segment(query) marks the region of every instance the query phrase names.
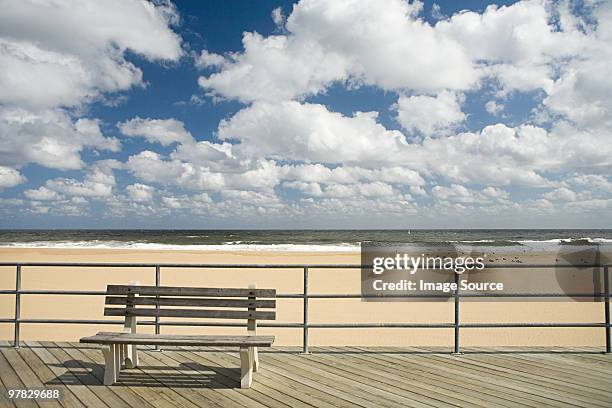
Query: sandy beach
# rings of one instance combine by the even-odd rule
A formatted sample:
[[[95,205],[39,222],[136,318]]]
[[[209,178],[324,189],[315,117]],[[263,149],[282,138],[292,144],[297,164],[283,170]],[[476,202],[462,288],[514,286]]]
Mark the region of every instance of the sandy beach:
[[[277,264],[360,264],[359,252],[180,251],[102,249],[0,248],[0,262],[86,262]],[[374,303],[353,299],[312,299],[310,303],[310,323],[362,322],[453,322],[453,303],[410,302]],[[602,303],[565,302],[462,302],[461,317],[464,322],[602,322],[604,308]],[[298,293],[302,291],[302,269],[244,269],[204,270],[163,268],[161,275],[161,285],[225,287],[244,287],[255,282],[259,288],[275,288],[280,293]],[[125,284],[135,281],[145,284],[154,284],[154,268],[48,268],[24,267],[22,273],[22,289],[86,290],[104,290],[107,284]],[[600,346],[604,344],[604,330],[597,328],[514,328],[462,329],[461,340],[463,346]],[[310,345],[338,345],[391,346],[414,345],[451,346],[453,338],[451,329],[310,329]],[[22,318],[103,319],[103,297],[81,296],[22,295]],[[310,293],[360,293],[360,270],[310,269]],[[21,330],[22,340],[74,340],[114,326],[38,324],[23,324]],[[302,322],[302,299],[278,299],[278,322]],[[261,334],[275,334],[277,345],[300,345],[302,337],[301,329],[290,328],[260,328]],[[238,333],[242,329],[178,327],[164,326],[161,332],[174,333]],[[14,289],[15,267],[1,267],[0,272],[0,289]],[[12,318],[14,311],[14,295],[1,295],[0,300],[0,318]],[[530,253],[519,256],[521,261],[540,264],[553,262],[555,254]],[[13,339],[13,324],[0,324],[0,339]],[[142,332],[152,331],[152,327],[141,327]],[[497,253],[499,260],[507,256]]]

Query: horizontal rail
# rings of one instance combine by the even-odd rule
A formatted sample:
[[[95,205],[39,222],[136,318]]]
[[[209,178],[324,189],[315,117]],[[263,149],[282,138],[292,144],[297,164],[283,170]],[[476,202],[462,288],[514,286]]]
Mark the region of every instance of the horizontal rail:
[[[83,324],[124,325],[124,320],[102,320],[80,319],[18,319],[17,323],[42,324]],[[246,323],[222,322],[181,321],[161,321],[157,324],[165,326],[183,326],[238,327],[247,327]],[[293,328],[302,328],[302,323],[263,323],[258,323],[258,327]],[[155,326],[156,322],[153,320],[149,321],[138,321],[136,324],[146,326]],[[0,319],[0,324],[7,323],[13,324],[16,319]]]
[[[312,328],[429,328],[453,328],[457,325],[453,323],[309,323],[305,326]],[[457,326],[461,328],[521,328],[525,327],[548,328],[567,328],[588,327],[599,328],[612,326],[605,323],[585,323],[581,322],[567,323],[543,323],[539,322],[529,323],[519,322],[521,323],[461,323]],[[124,320],[100,320],[78,319],[19,319],[18,323],[47,324],[90,324],[123,325]],[[183,321],[160,321],[158,325],[167,326],[190,326],[213,327],[247,327],[247,323],[221,322]],[[303,323],[263,323],[258,323],[258,327],[291,328],[303,328]],[[136,324],[146,326],[153,326],[157,323],[153,321],[140,321]],[[0,319],[0,324],[5,323],[13,324],[15,319]]]
[[[0,290],[0,295],[15,295],[15,318],[0,318],[0,323],[14,325],[15,331],[14,344],[19,347],[20,324],[74,324],[123,325],[123,320],[61,319],[22,319],[20,315],[22,295],[106,296],[107,291],[80,290],[21,289],[22,267],[74,267],[97,268],[155,268],[155,286],[160,287],[160,268],[190,269],[294,269],[303,271],[303,293],[278,293],[276,298],[302,299],[304,310],[303,321],[290,323],[264,322],[259,323],[258,327],[302,329],[303,333],[303,352],[308,354],[308,329],[394,328],[413,328],[454,329],[455,344],[454,352],[459,354],[459,329],[484,328],[606,328],[606,353],[611,351],[610,319],[609,264],[558,265],[544,264],[509,264],[485,265],[486,269],[604,268],[604,292],[590,293],[474,293],[457,291],[446,294],[394,294],[382,296],[365,296],[361,294],[333,293],[308,293],[308,271],[314,269],[357,269],[371,267],[370,265],[348,264],[194,264],[160,263],[73,263],[51,262],[0,262],[0,267],[16,266],[15,289]],[[379,299],[383,297],[392,298],[431,298],[452,299],[455,306],[455,320],[451,323],[341,323],[309,323],[308,318],[308,300],[313,299]],[[462,298],[584,298],[603,299],[605,306],[604,311],[605,323],[595,322],[565,322],[561,323],[537,322],[481,323],[461,323],[459,319],[459,303]],[[247,327],[247,323],[216,321],[211,322],[193,321],[170,321],[157,319],[138,321],[139,325],[155,327],[155,333],[160,333],[160,326],[190,326]]]
[[[379,327],[384,328],[451,328],[455,327],[455,323],[310,323],[306,325],[311,328],[375,328]],[[606,327],[606,323],[585,323],[581,322],[573,323],[461,323],[458,327],[467,328],[496,328],[545,327],[558,328],[569,327]],[[97,324],[120,325],[124,324],[124,320],[102,320],[80,319],[17,319],[21,323],[52,324],[64,323],[77,324]],[[247,327],[246,323],[222,322],[180,321],[160,321],[159,325],[176,326],[208,326]],[[262,323],[258,323],[258,327],[302,328],[303,323]],[[155,321],[139,321],[137,325],[155,325]],[[9,318],[0,319],[0,323],[13,323],[15,319]]]
[[[25,295],[69,295],[98,296],[105,296],[109,294],[105,291],[88,291],[66,290],[18,290],[20,291],[12,290],[0,290],[0,295],[13,295],[18,293]],[[297,293],[292,294],[277,294],[275,298],[304,298],[303,294]],[[360,297],[360,295],[355,295],[356,297]]]
[[[0,262],[0,267],[11,266],[66,267],[127,267],[132,268],[136,267],[149,268],[161,267],[164,268],[176,268],[235,269],[259,269],[263,268],[270,269],[301,269],[305,268],[316,269],[359,269],[373,266],[372,265],[350,264],[187,264],[165,263],[72,263],[50,262]],[[583,264],[579,265],[565,264],[536,264],[514,263],[512,264],[485,264],[484,269],[513,268],[588,268],[612,266],[612,264]],[[427,268],[431,270],[445,268]]]
[[[587,293],[485,293],[460,293],[457,297],[468,298],[474,298],[478,297],[485,298],[508,298],[516,297],[520,298],[543,297],[573,297],[596,298],[605,298],[605,292]],[[392,298],[446,298],[451,299],[455,297],[452,293],[446,294],[396,294],[376,295],[346,294],[340,294],[334,293],[328,294],[324,293],[322,294],[308,294],[307,298],[320,298],[341,299],[346,298],[351,299],[360,298],[369,299]],[[78,291],[56,290],[0,290],[0,295],[13,295],[18,293],[24,295],[63,295],[104,296],[109,294],[105,291]],[[293,293],[289,294],[277,294],[275,298],[304,298],[304,294],[298,293]]]

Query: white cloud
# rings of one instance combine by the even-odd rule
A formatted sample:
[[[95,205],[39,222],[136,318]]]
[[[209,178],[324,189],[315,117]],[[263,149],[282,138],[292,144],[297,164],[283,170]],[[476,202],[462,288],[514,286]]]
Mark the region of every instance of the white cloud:
[[[387,90],[410,89],[422,92],[435,92],[445,89],[467,89],[477,83],[479,75],[462,46],[449,36],[440,35],[434,28],[415,17],[422,8],[422,4],[395,0],[388,1],[383,8],[378,1],[370,0],[355,2],[344,0],[337,1],[303,0],[295,5],[285,24],[288,34],[263,37],[256,33],[245,33],[243,37],[244,52],[236,54],[222,65],[220,72],[199,79],[199,85],[217,95],[247,102],[258,100],[288,100],[322,92],[333,82],[344,81],[374,85]],[[355,21],[367,21],[369,24],[355,24]]]
[[[612,199],[607,198],[605,199],[591,199],[572,202],[568,203],[567,206],[570,209],[582,213],[586,211],[593,211],[604,210],[612,207]]]
[[[175,151],[171,153],[171,158],[199,164],[207,166],[213,169],[236,168],[236,161],[232,152],[232,145],[229,143],[214,143],[205,141],[195,143],[183,144],[178,145]]]
[[[279,103],[258,102],[240,111],[228,120],[221,121],[218,131],[219,139],[241,142],[232,148],[236,155],[249,157],[332,163],[383,163],[396,156],[406,141],[402,132],[388,130],[376,122],[377,113],[373,112],[358,112],[352,117],[346,117],[338,113],[328,111],[323,105],[313,104],[306,104],[290,101]]]
[[[216,53],[211,53],[205,49],[203,49],[200,54],[200,55],[196,57],[195,62],[195,66],[201,69],[221,66],[225,63],[225,59],[222,55],[214,54]]]
[[[134,201],[141,202],[150,202],[152,199],[155,192],[155,188],[150,186],[139,183],[136,183],[125,187],[129,197]]]
[[[612,60],[611,3],[593,4],[595,25],[570,13],[568,3],[528,0],[502,7],[490,6],[483,13],[464,11],[447,18],[435,7],[438,22],[433,26],[420,17],[423,3],[391,0],[381,7],[379,1],[340,1],[302,0],[285,19],[280,8],[273,10],[274,35],[243,34],[243,51],[216,54],[205,50],[191,56],[205,73],[197,82],[214,98],[236,99],[248,104],[218,124],[215,140],[197,142],[180,120],[135,117],[117,125],[123,134],[163,145],[132,153],[125,163],[95,164],[77,178],[55,178],[23,194],[32,201],[30,211],[75,214],[84,211],[90,199],[105,203],[111,214],[169,215],[174,213],[208,215],[225,219],[330,215],[355,219],[361,214],[448,216],[471,214],[544,214],[587,211],[606,212],[612,187],[608,176],[612,163],[612,116],[610,71],[606,61]],[[73,6],[76,21],[67,21],[63,3],[46,11],[47,3],[39,3],[47,13],[39,28],[1,25],[8,19],[0,15],[0,69],[0,136],[0,188],[24,182],[19,171],[27,162],[62,169],[83,169],[82,151],[119,151],[119,141],[103,136],[98,120],[80,118],[88,103],[144,83],[140,69],[126,59],[128,50],[151,60],[177,60],[181,53],[180,40],[169,27],[178,17],[172,6],[132,1],[113,7],[104,6],[100,16],[84,16],[82,2]],[[402,132],[386,128],[376,112],[341,113],[305,98],[326,92],[332,85],[351,89],[368,85],[390,93]],[[482,86],[476,99],[488,112],[506,122],[458,133],[473,105],[472,96]],[[533,113],[539,125],[520,124],[510,116],[514,110],[513,92],[529,92],[536,106]],[[145,9],[147,16],[135,12],[132,33],[123,14],[111,25],[104,19],[123,7]],[[118,187],[112,170],[121,168],[138,179]],[[31,2],[10,4],[9,16],[18,10],[32,8]],[[70,33],[83,31],[83,36],[70,42]],[[49,78],[46,94],[39,78]],[[24,86],[23,96],[14,90]]]
[[[258,160],[242,164],[234,161],[234,166],[230,166],[220,169],[211,169],[207,162],[189,161],[183,161],[176,158],[167,159],[160,154],[150,151],[144,151],[130,157],[125,165],[125,169],[131,172],[138,178],[147,182],[173,186],[194,191],[206,190],[219,191],[226,189],[269,190],[279,183],[279,170],[273,162]]]
[[[173,119],[153,119],[136,117],[132,119],[118,124],[117,126],[124,135],[135,137],[142,137],[152,143],[159,143],[163,146],[167,146],[173,143],[191,143],[195,141],[189,132],[185,130],[183,122]]]
[[[32,200],[39,201],[54,201],[62,199],[63,197],[55,191],[48,188],[44,186],[42,186],[37,189],[29,189],[24,191],[24,195],[28,198]]]
[[[370,168],[392,167],[402,165],[414,171],[437,176],[454,183],[496,184],[503,185],[513,184],[544,187],[555,184],[543,175],[549,172],[562,174],[589,167],[596,173],[603,171],[612,163],[612,144],[600,144],[597,136],[561,123],[549,131],[535,126],[524,125],[514,128],[499,124],[485,127],[481,132],[466,132],[442,138],[426,138],[419,142],[408,143],[402,133],[389,130],[377,123],[375,113],[359,113],[351,117],[327,110],[324,106],[294,102],[272,103],[258,102],[238,112],[231,118],[220,123],[217,135],[222,139],[240,142],[232,147],[233,154],[240,157],[295,161]],[[313,174],[327,171],[322,167]]]
[[[439,20],[447,18],[447,16],[446,15],[442,13],[441,8],[437,3],[433,3],[431,10],[431,15],[434,19]]]
[[[544,0],[525,0],[506,6],[489,5],[483,13],[468,11],[455,14],[450,19],[437,22],[436,29],[442,34],[451,36],[461,43],[474,61],[479,61],[487,67],[486,72],[498,79],[505,92],[513,90],[550,89],[553,83],[551,63],[579,55],[585,42],[585,35],[573,25],[562,24],[558,28],[553,24],[554,14],[564,7],[562,3],[556,5]]]
[[[144,84],[141,70],[125,58],[128,51],[139,55],[150,61],[177,61],[182,54],[180,37],[169,27],[178,22],[178,14],[170,2],[150,2],[138,0],[113,0],[102,2],[91,0],[67,0],[23,1],[7,0],[2,2],[0,17],[0,146],[0,165],[19,168],[29,163],[60,169],[81,169],[84,165],[80,153],[87,149],[117,152],[120,147],[119,141],[102,135],[99,120],[80,117],[89,102],[106,98],[110,94]]]
[[[125,164],[125,168],[133,173],[140,179],[148,182],[165,183],[174,183],[184,172],[183,170],[185,166],[179,161],[170,161],[166,160],[159,154],[152,151],[146,150],[137,154],[130,156]],[[192,169],[188,168],[184,171],[189,171]]]
[[[573,191],[565,187],[562,187],[543,194],[542,196],[546,199],[550,201],[575,201],[577,198],[577,194]]]
[[[355,184],[361,182],[369,182],[380,181],[397,185],[420,186],[424,185],[425,181],[418,172],[406,167],[383,167],[372,169],[345,165],[340,167],[330,168],[320,164],[302,164],[298,165],[284,165],[281,169],[281,178],[288,180],[297,180],[307,182],[351,184]]]
[[[612,183],[607,177],[602,175],[588,174],[582,175],[575,175],[569,178],[566,182],[571,185],[577,186],[581,188],[591,190],[598,193],[603,194],[612,193]]]
[[[461,105],[463,101],[463,97],[452,92],[447,91],[443,91],[435,96],[420,95],[414,96],[400,96],[397,103],[394,107],[397,112],[397,119],[404,129],[410,132],[416,130],[426,136],[439,136],[447,134],[465,120],[466,116],[461,109]]]
[[[67,169],[78,169],[85,166],[79,154],[85,149],[94,149],[114,151],[119,151],[119,142],[113,138],[104,137],[101,131],[97,120],[81,118],[75,121],[62,111],[56,110],[49,110],[36,113],[21,109],[0,107],[0,160],[0,164],[16,167],[20,167],[28,163],[36,163],[50,168]]]
[[[200,77],[198,84],[215,95],[243,101],[298,99],[325,91],[333,82],[347,82],[353,86],[366,84],[393,91],[412,91],[429,94],[448,90],[461,91],[480,87],[482,77],[491,77],[499,81],[501,96],[513,90],[527,91],[535,89],[552,90],[557,70],[569,59],[580,60],[585,47],[592,42],[584,28],[586,24],[571,16],[565,3],[553,4],[544,0],[524,0],[508,6],[488,6],[483,13],[463,11],[447,19],[439,15],[440,20],[433,26],[418,18],[423,3],[391,0],[382,8],[377,0],[367,0],[356,3],[348,0],[333,1],[303,0],[295,5],[286,22],[287,34],[264,37],[256,33],[245,33],[243,39],[244,50],[223,61],[217,60],[220,71],[207,77]],[[600,22],[608,17],[603,6],[599,10]],[[560,23],[555,25],[555,15],[561,15]],[[367,21],[369,24],[354,24],[355,21]]]
[[[207,77],[201,76],[198,81],[199,85],[217,96],[249,102],[255,100],[286,100],[308,94],[315,94],[324,90],[328,83],[346,78],[346,63],[340,55],[328,54],[317,43],[296,43],[285,36],[273,36],[265,38],[256,33],[245,33],[243,37],[244,54],[232,54],[232,58],[224,63],[220,72],[214,73]]]
[[[105,160],[94,163],[88,170],[82,181],[71,178],[55,178],[46,181],[44,185],[35,190],[28,190],[23,193],[32,200],[44,200],[48,201],[55,200],[62,200],[64,196],[75,197],[80,197],[72,202],[79,205],[83,203],[82,197],[98,198],[96,199],[111,197],[116,181],[112,170],[122,166],[119,162],[112,160]]]
[[[272,10],[271,16],[273,20],[274,23],[278,29],[282,29],[285,23],[285,17],[283,14],[282,8],[281,7],[277,7]]]
[[[457,202],[464,203],[478,203],[481,199],[481,195],[477,192],[469,189],[461,185],[453,184],[449,187],[439,186],[435,186],[432,190],[433,196],[441,200]]]
[[[519,203],[510,201],[510,194],[505,190],[495,187],[489,186],[481,190],[473,189],[454,183],[449,186],[434,186],[431,191],[434,200],[430,208],[434,209],[436,212],[441,212],[446,215],[453,212],[466,214],[475,211],[493,212],[492,213],[503,211],[506,213],[519,209],[523,209],[523,203]]]
[[[490,186],[483,189],[482,192],[484,195],[493,199],[503,201],[509,199],[510,197],[508,192],[502,189],[497,188]]]
[[[26,179],[20,172],[12,168],[7,167],[3,166],[0,166],[0,191],[3,189],[13,187],[20,184],[25,183]]]
[[[15,207],[20,206],[24,204],[24,201],[20,199],[12,198],[0,198],[0,211],[5,210],[6,213],[6,208],[2,208],[2,206],[6,206]]]
[[[337,184],[333,183],[322,186],[318,183],[313,182],[291,181],[283,183],[284,187],[300,190],[307,195],[316,197],[335,198],[352,198],[362,196],[362,197],[379,198],[394,196],[397,192],[391,185],[382,182],[378,182],[355,184]]]
[[[612,77],[609,63],[612,59],[612,29],[609,22],[612,21],[612,2],[601,2],[594,12],[594,17],[597,21],[597,26],[595,30],[589,33],[589,40],[580,51],[579,58],[574,58],[566,63],[559,78],[555,80],[554,84],[543,104],[553,112],[567,117],[579,127],[585,129],[591,129],[607,136],[609,141],[612,124],[612,102],[609,96],[612,92]]]
[[[553,182],[543,175],[548,174],[561,175],[589,167],[596,171],[604,171],[612,162],[609,155],[612,150],[612,144],[601,144],[597,136],[561,126],[550,131],[534,126],[524,125],[513,128],[500,124],[485,127],[481,132],[475,133],[467,132],[441,139],[425,139],[421,145],[413,144],[409,145],[405,157],[407,161],[431,171],[447,180],[459,183],[493,184],[502,185],[515,184],[536,187],[550,186]]]
[[[485,107],[486,111],[492,115],[497,116],[504,111],[505,107],[503,104],[498,103],[493,100],[489,100],[485,105]]]
[[[140,0],[111,0],[102,2],[94,0],[49,1],[16,0],[3,2],[0,21],[0,103],[34,109],[54,108],[61,106],[77,106],[105,92],[114,92],[128,89],[134,85],[142,85],[142,71],[124,58],[127,49],[150,60],[177,60],[181,55],[180,39],[168,26],[177,21],[177,13],[170,4],[158,5]]]

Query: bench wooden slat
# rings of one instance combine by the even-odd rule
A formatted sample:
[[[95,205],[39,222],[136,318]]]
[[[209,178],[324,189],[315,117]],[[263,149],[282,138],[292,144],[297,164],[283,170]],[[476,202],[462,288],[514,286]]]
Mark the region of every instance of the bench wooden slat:
[[[107,296],[105,302],[108,305],[149,305],[172,306],[191,306],[214,307],[249,308],[249,307],[262,308],[276,308],[276,301],[271,299],[261,300],[237,299],[194,298],[190,298],[186,297],[182,298],[162,297],[161,298],[141,296],[130,297],[126,297]]]
[[[227,336],[205,335],[181,335],[151,334],[130,333],[108,332],[99,332],[98,334],[80,339],[80,343],[107,344],[125,344],[148,345],[189,346],[242,346],[267,347],[271,346],[274,341],[274,336]]]
[[[156,316],[163,317],[180,317],[203,318],[252,319],[263,320],[274,320],[276,316],[275,311],[220,310],[208,309],[165,309],[143,308],[135,308],[128,307],[124,308],[104,308],[104,316],[147,316],[152,317]]]
[[[276,289],[256,289],[234,288],[208,288],[186,287],[169,287],[118,285],[107,285],[107,295],[126,295],[130,294],[168,296],[191,296],[214,297],[249,297],[272,298],[276,297]]]
[[[104,385],[110,386],[116,382],[122,368],[133,368],[138,366],[138,356],[137,349],[139,345],[172,346],[232,346],[240,348],[240,388],[247,388],[251,386],[253,372],[259,368],[258,347],[270,347],[274,340],[274,336],[256,336],[257,320],[274,320],[276,316],[276,289],[256,289],[254,284],[247,289],[241,288],[160,287],[156,286],[125,285],[108,285],[104,304],[116,307],[104,307],[104,316],[125,316],[123,332],[100,332],[93,336],[81,338],[79,342],[107,345],[102,351],[105,360]],[[137,316],[152,317],[207,318],[220,319],[243,319],[247,321],[247,336],[180,335],[150,334],[136,333]]]

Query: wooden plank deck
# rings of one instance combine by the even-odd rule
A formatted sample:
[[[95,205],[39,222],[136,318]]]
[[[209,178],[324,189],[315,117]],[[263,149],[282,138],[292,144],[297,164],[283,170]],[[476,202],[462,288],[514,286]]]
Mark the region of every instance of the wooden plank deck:
[[[505,348],[501,354],[485,348],[473,349],[460,356],[449,355],[444,349],[421,348],[312,347],[313,355],[296,354],[297,348],[278,347],[260,350],[261,370],[255,376],[252,388],[245,391],[239,388],[239,358],[237,350],[216,348],[174,347],[157,353],[147,346],[140,354],[140,368],[122,371],[118,384],[109,387],[102,385],[103,359],[99,346],[75,343],[47,342],[23,342],[21,349],[14,349],[6,342],[0,342],[0,407],[236,407],[281,407],[442,407],[455,406],[478,407],[612,407],[612,355],[602,355],[597,349],[581,348],[553,352],[535,349]],[[8,400],[7,389],[50,388],[62,390],[61,400]]]

